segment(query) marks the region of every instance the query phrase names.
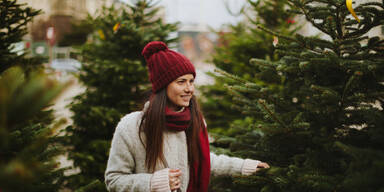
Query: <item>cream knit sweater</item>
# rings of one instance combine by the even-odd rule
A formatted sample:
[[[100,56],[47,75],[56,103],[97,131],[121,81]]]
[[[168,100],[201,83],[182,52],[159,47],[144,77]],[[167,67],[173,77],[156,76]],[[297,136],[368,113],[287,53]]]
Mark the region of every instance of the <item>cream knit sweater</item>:
[[[186,138],[185,132],[166,132],[164,135],[164,141],[163,149],[164,155],[169,167],[167,168],[160,165],[157,166],[154,173],[149,173],[145,165],[145,149],[138,136],[140,122],[143,112],[134,112],[124,116],[118,124],[114,134],[110,150],[109,157],[105,174],[105,182],[108,190],[112,192],[126,192],[133,191],[138,192],[159,191],[170,192],[169,183],[168,168],[180,169],[182,173],[181,178],[181,191],[185,192],[188,186],[189,176],[189,171]],[[231,175],[238,174],[249,175],[256,171],[259,161],[247,159],[245,160],[238,158],[221,155],[217,155],[210,153],[211,165],[211,173],[215,175]]]

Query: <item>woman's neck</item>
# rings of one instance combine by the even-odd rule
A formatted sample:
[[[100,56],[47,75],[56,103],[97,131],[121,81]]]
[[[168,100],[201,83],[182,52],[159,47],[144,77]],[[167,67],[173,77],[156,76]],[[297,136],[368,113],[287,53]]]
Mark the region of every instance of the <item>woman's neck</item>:
[[[168,104],[168,106],[167,104],[168,108],[175,112],[182,112],[184,109],[184,107],[175,105],[173,104]]]

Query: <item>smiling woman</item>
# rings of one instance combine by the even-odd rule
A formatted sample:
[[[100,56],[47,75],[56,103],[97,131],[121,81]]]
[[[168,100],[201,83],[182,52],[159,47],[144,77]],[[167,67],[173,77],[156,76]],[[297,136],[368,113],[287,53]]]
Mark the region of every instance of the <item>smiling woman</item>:
[[[235,158],[222,155],[218,156],[209,152],[208,134],[203,116],[194,93],[194,81],[196,74],[194,66],[184,55],[171,50],[162,42],[155,41],[147,44],[144,48],[142,54],[147,62],[150,80],[152,84],[152,95],[142,111],[131,113],[122,118],[117,127],[112,142],[105,177],[105,181],[109,191],[159,191],[207,192],[211,172],[217,175],[232,175],[237,174],[250,175],[260,168],[269,168],[269,164],[255,160]]]

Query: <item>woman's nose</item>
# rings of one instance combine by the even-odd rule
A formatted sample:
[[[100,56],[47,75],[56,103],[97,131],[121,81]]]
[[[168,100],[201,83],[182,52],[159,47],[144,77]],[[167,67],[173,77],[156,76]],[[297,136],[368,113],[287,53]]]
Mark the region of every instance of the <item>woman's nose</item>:
[[[194,87],[195,86],[191,83],[187,83],[185,89],[188,93],[189,92],[193,91]]]

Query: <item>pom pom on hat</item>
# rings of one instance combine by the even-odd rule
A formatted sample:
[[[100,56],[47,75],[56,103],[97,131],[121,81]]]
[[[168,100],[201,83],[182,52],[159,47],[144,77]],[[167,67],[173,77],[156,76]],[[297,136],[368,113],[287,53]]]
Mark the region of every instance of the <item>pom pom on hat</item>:
[[[147,61],[153,54],[158,52],[161,51],[168,50],[168,49],[167,45],[163,42],[159,41],[153,41],[149,43],[143,48],[142,54]]]
[[[152,92],[155,93],[159,91],[165,87],[170,83],[179,77],[188,74],[192,74],[195,78],[196,74],[195,69],[192,63],[183,55],[175,51],[168,49],[167,45],[163,42],[159,41],[152,41],[147,44],[143,49],[142,54],[146,60],[149,73],[149,78],[152,84]]]

